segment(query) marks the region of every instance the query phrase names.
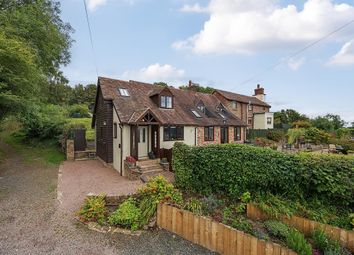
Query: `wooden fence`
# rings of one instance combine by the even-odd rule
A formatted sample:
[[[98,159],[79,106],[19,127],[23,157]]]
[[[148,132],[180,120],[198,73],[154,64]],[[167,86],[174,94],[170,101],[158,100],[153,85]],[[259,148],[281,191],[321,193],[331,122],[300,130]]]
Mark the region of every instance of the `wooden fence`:
[[[294,227],[308,236],[316,229],[322,229],[329,235],[334,239],[340,242],[342,246],[343,246],[354,252],[354,231],[345,230],[337,227],[321,223],[304,218],[296,216],[292,216],[290,219],[286,216],[282,216],[279,220],[289,225]],[[256,206],[252,204],[247,204],[247,217],[254,220],[266,220],[270,218],[266,213]]]
[[[194,243],[221,254],[254,255],[295,255],[296,253],[286,248],[274,243],[258,239],[250,235],[232,228],[223,224],[213,221],[209,218],[195,215],[188,211],[182,210],[172,206],[164,204],[159,204],[157,211],[157,224],[158,226],[176,234]]]

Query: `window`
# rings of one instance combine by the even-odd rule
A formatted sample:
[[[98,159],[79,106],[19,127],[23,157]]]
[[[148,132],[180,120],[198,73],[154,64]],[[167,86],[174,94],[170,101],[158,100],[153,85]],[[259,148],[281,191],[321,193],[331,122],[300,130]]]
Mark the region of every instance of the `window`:
[[[267,117],[267,124],[270,125],[272,124],[272,117]]]
[[[163,108],[170,108],[168,109],[172,108],[172,97],[170,96],[161,96],[160,99],[160,107]]]
[[[248,125],[252,125],[252,118],[248,118]]]
[[[129,93],[127,89],[123,88],[119,88],[119,92],[121,96],[129,96]]]
[[[140,141],[141,143],[145,143],[146,141],[146,128],[142,128],[140,129],[141,131],[140,137],[141,137]]]
[[[251,111],[253,110],[253,105],[249,104],[248,105],[248,110]]]
[[[117,138],[117,123],[114,123],[113,126],[113,130],[114,138]]]
[[[199,104],[197,107],[201,112],[205,113],[205,106],[203,104]]]
[[[193,110],[191,110],[194,115],[198,118],[201,118],[201,116],[197,111]]]
[[[164,127],[164,137],[163,135],[164,141],[184,140],[184,127],[182,126],[168,126]]]
[[[231,107],[234,109],[238,108],[237,107],[237,102],[236,101],[232,101],[231,103]]]
[[[241,127],[235,127],[234,132],[234,140],[236,141],[240,141],[241,139]]]
[[[204,140],[207,141],[214,141],[214,127],[205,127],[204,130]]]

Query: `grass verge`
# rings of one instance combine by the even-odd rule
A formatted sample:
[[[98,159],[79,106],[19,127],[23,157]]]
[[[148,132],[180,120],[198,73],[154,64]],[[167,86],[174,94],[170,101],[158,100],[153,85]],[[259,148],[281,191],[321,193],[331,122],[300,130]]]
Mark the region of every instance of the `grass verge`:
[[[46,165],[58,165],[65,160],[65,156],[60,150],[56,140],[48,140],[42,141],[34,139],[30,140],[25,139],[24,133],[21,133],[20,128],[18,124],[14,123],[14,120],[11,120],[12,123],[3,123],[2,128],[0,132],[0,139],[15,149],[23,158],[26,162],[31,163],[38,163]],[[5,155],[0,153],[0,160]]]

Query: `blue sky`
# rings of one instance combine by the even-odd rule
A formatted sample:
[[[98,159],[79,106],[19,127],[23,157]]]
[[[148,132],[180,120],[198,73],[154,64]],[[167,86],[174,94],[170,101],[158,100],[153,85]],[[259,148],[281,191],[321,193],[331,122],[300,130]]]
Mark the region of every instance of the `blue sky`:
[[[143,81],[147,82],[164,81],[175,86],[187,84],[190,79],[194,82],[239,93],[251,95],[258,82],[265,88],[268,102],[272,105],[272,111],[287,108],[292,108],[312,116],[330,113],[340,114],[346,121],[354,121],[354,22],[339,32],[315,45],[299,55],[289,58],[291,54],[326,35],[354,18],[354,0],[305,0],[301,1],[251,0],[86,0],[89,8],[89,16],[92,29],[95,55],[99,76]],[[72,85],[79,83],[95,83],[97,78],[84,10],[83,0],[62,0],[62,19],[71,24],[75,30],[71,64],[62,69]],[[275,68],[268,68],[276,64]]]

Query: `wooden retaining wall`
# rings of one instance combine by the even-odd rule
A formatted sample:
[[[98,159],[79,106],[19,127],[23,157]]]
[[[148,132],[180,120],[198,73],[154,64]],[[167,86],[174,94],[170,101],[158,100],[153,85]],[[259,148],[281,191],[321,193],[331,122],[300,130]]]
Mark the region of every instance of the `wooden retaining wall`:
[[[314,229],[322,229],[329,235],[334,239],[340,242],[342,246],[343,246],[354,252],[354,231],[345,230],[337,227],[326,224],[324,224],[304,218],[296,216],[292,216],[290,219],[285,216],[283,216],[278,219],[289,225],[294,227],[303,233],[307,236],[311,235]],[[270,218],[268,215],[255,205],[249,203],[247,206],[247,217],[254,220],[266,220]]]
[[[157,211],[157,224],[158,226],[176,234],[194,243],[202,246],[212,251],[215,251],[221,254],[254,255],[295,255],[296,253],[286,248],[274,243],[258,239],[250,235],[232,228],[223,224],[213,221],[209,218],[195,215],[188,211],[182,210],[166,204],[159,204]]]

